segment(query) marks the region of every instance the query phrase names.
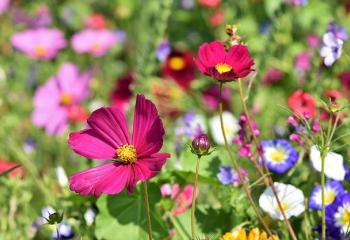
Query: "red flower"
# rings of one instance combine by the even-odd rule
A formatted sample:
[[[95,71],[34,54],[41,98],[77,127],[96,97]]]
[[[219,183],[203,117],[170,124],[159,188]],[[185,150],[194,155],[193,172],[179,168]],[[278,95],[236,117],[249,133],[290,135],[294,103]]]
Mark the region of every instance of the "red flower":
[[[92,14],[94,15],[90,15],[85,21],[85,25],[90,28],[97,29],[102,29],[106,28],[106,21],[104,16],[100,14]]]
[[[198,53],[198,59],[195,59],[195,63],[200,71],[204,74],[212,77],[220,81],[230,81],[234,80],[238,78],[242,78],[246,76],[253,71],[252,66],[254,65],[254,61],[250,57],[249,52],[247,47],[241,44],[232,46],[226,53],[225,47],[220,41],[214,41],[210,43],[205,43],[200,46]]]
[[[345,72],[339,75],[339,78],[341,82],[343,87],[347,90],[350,91],[350,71],[346,72]]]
[[[163,67],[162,72],[163,76],[172,78],[178,84],[185,89],[189,88],[191,83],[195,78],[195,73],[193,57],[191,53],[187,52],[173,51],[168,56]]]
[[[222,9],[218,9],[210,16],[209,21],[211,25],[211,26],[216,27],[217,27],[222,24],[225,19],[224,10]]]
[[[221,0],[198,0],[198,3],[202,6],[210,8],[214,8],[218,6],[221,2]]]
[[[79,105],[70,105],[72,106],[68,106],[67,109],[68,119],[71,121],[69,122],[76,123],[83,122],[88,119],[88,114],[85,108]]]
[[[126,113],[128,109],[130,104],[130,100],[133,95],[132,86],[133,81],[134,83],[134,77],[131,71],[129,73],[117,79],[115,87],[111,93],[111,102],[112,100],[111,106],[116,107],[117,107],[124,113]]]
[[[18,164],[15,163],[2,160],[0,160],[0,174],[1,174],[14,167]],[[23,176],[24,172],[23,168],[21,167],[19,167],[9,173],[9,175],[10,177]]]
[[[308,93],[304,92],[301,90],[296,90],[288,99],[288,103],[289,107],[293,110],[296,115],[301,115],[305,117],[311,118],[315,115],[316,111],[316,102],[314,98]]]

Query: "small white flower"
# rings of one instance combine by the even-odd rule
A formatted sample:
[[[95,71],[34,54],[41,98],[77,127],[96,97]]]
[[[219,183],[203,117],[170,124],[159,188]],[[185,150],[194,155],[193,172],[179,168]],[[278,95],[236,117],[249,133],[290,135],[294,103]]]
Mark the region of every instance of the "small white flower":
[[[325,175],[330,178],[337,180],[344,180],[346,172],[343,163],[343,159],[342,155],[333,152],[329,152],[326,157],[325,160]],[[320,152],[315,145],[313,145],[310,150],[310,158],[313,168],[321,173],[321,167],[322,165]]]
[[[56,212],[51,206],[47,206],[41,209],[42,218],[43,217],[45,219],[49,219],[49,216],[54,213]]]
[[[90,208],[84,213],[84,218],[88,226],[91,226],[93,223],[95,219],[96,214],[94,210]]]
[[[227,111],[223,112],[223,118],[224,128],[228,143],[231,144],[233,140],[240,128],[238,121],[234,116],[233,114]],[[217,144],[224,145],[224,140],[221,128],[220,120],[220,116],[218,115],[210,119],[210,128],[213,139]]]
[[[324,64],[327,66],[331,66],[335,61],[341,57],[343,41],[335,36],[335,34],[331,32],[328,32],[323,35],[323,45],[321,49],[320,54],[324,59]]]
[[[305,211],[304,200],[304,195],[302,191],[292,185],[275,182],[274,185],[275,188],[285,214],[288,219],[292,216],[298,216]],[[272,218],[276,219],[283,220],[283,216],[280,210],[276,199],[271,188],[272,187],[267,187],[259,199],[259,204],[262,209],[269,214]]]
[[[63,167],[61,166],[57,166],[55,170],[58,182],[61,187],[65,187],[68,186],[68,181],[69,183],[67,176]]]

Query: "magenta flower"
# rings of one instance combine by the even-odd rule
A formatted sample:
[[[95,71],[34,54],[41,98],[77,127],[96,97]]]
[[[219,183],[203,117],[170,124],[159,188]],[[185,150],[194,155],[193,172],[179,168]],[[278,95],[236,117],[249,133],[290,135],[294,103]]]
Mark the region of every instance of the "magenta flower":
[[[6,12],[10,5],[10,0],[1,0],[0,3],[0,15],[1,15]]]
[[[44,127],[47,133],[51,135],[54,134],[62,134],[67,129],[68,121],[76,117],[71,115],[75,111],[71,111],[89,96],[89,83],[91,79],[91,73],[89,72],[79,73],[79,70],[75,64],[67,63],[61,66],[57,75],[52,77],[42,86],[38,88],[33,99],[34,109],[32,116],[33,123],[38,127]]]
[[[118,37],[116,33],[105,29],[99,30],[87,29],[73,35],[71,43],[74,50],[78,53],[88,53],[96,57],[99,57],[105,55],[109,49],[113,47],[118,41]]]
[[[311,57],[312,57],[310,53],[306,52],[300,52],[295,58],[294,63],[295,61],[294,65],[297,70],[304,71],[309,71],[311,68]]]
[[[46,60],[54,58],[58,54],[59,50],[66,46],[66,42],[64,38],[64,34],[60,30],[56,29],[40,28],[41,29],[26,30],[22,32],[17,33],[13,35],[11,41],[13,46],[24,53],[29,57],[33,59],[39,59]]]
[[[89,128],[78,132],[71,133],[68,142],[71,148],[77,153],[88,158],[101,159],[107,159],[112,161],[96,167],[82,171],[70,177],[70,189],[82,195],[118,194],[126,187],[130,194],[138,181],[146,181],[157,174],[170,156],[168,153],[159,153],[163,143],[164,128],[155,105],[149,100],[142,95],[138,95],[136,102],[132,135],[130,136],[127,123],[125,118],[118,108],[113,107],[101,108],[93,112],[87,121]]]

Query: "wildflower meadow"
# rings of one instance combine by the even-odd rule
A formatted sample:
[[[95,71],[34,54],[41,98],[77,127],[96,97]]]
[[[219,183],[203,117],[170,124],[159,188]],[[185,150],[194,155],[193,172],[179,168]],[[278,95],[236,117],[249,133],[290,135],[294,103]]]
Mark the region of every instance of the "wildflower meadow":
[[[350,0],[61,0],[0,0],[0,240],[52,239],[93,240],[350,240],[350,2]]]

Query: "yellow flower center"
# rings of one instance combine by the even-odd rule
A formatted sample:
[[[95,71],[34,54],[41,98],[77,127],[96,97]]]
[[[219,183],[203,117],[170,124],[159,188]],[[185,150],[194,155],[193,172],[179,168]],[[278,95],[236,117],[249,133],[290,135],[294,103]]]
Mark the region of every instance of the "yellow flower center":
[[[345,226],[346,223],[346,225],[350,225],[350,210],[345,210],[343,213],[342,218],[342,220]]]
[[[39,45],[35,48],[34,52],[35,50],[35,55],[38,57],[44,57],[47,51],[46,51],[45,47],[44,47],[40,45]]]
[[[215,67],[215,68],[219,74],[221,74],[229,72],[232,70],[232,67],[229,65],[225,63],[218,63],[220,64],[216,64]]]
[[[71,104],[73,101],[73,96],[71,94],[67,94],[65,93],[63,94],[62,94],[60,98],[60,102],[61,104],[66,106]]]
[[[272,149],[269,154],[269,159],[270,159],[275,162],[281,162],[285,160],[286,156],[285,151],[281,149]]]
[[[332,191],[326,191],[325,196],[325,204],[327,205],[333,202],[335,198],[335,193]]]
[[[173,57],[169,60],[169,64],[170,68],[176,71],[182,70],[185,66],[185,64],[184,60],[180,57]]]
[[[137,153],[135,147],[132,145],[124,144],[126,145],[123,145],[118,148],[117,148],[116,152],[118,159],[122,161],[123,163],[127,164],[135,162],[137,159]]]
[[[287,203],[283,202],[281,202],[281,207],[284,213],[285,212],[288,210],[289,206]],[[281,212],[281,209],[280,209],[278,204],[276,202],[276,210],[279,212]]]

